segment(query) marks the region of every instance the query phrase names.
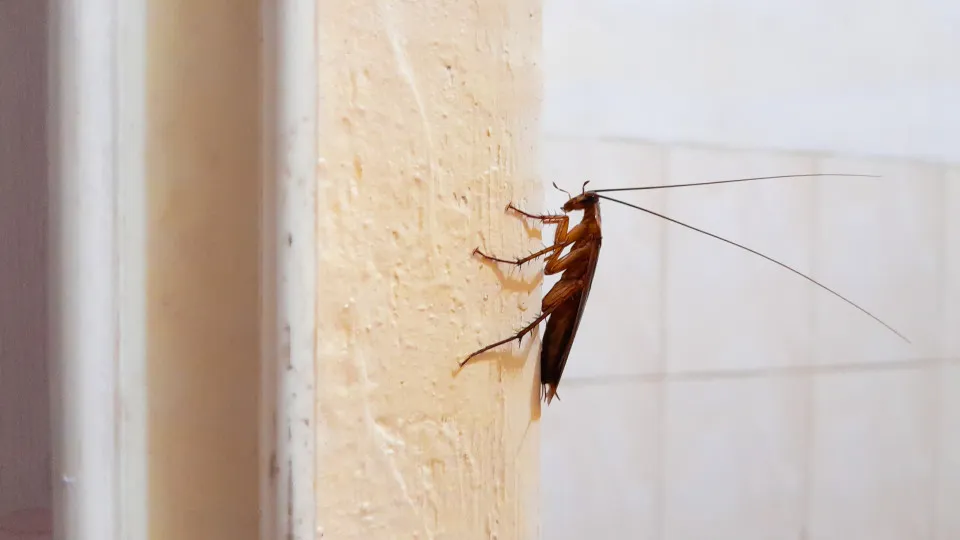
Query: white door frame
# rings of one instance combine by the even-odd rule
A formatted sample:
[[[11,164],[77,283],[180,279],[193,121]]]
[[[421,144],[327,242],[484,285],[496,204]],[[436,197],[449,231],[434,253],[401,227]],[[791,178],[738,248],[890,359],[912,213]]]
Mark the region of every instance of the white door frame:
[[[146,0],[62,0],[49,2],[50,247],[51,383],[54,452],[54,537],[66,540],[147,540],[147,491],[146,268],[146,181],[144,159],[146,75]],[[262,538],[313,539],[316,534],[315,458],[316,250],[317,83],[316,0],[263,0],[263,76],[264,152],[262,223],[263,405],[261,417]]]
[[[261,539],[312,540],[317,537],[316,508],[316,389],[317,213],[317,109],[319,105],[317,63],[317,0],[264,0],[262,7],[263,35],[263,144],[264,154],[262,236],[263,352],[261,430],[262,504]]]
[[[63,0],[49,3],[49,103],[48,134],[50,146],[50,362],[53,438],[54,536],[59,539],[98,540],[117,538],[146,540],[145,379],[144,318],[144,185],[143,152],[144,26],[145,0]]]

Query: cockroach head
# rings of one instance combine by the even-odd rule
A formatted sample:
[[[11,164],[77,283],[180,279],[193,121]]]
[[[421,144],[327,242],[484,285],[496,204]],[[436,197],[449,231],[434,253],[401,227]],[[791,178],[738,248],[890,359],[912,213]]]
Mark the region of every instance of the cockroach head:
[[[593,192],[584,192],[584,193],[570,198],[562,207],[564,212],[568,212],[587,209],[585,208],[596,206],[599,201],[599,196]]]
[[[584,189],[589,182],[589,179],[583,183],[582,190],[580,195],[574,196],[569,192],[560,188],[554,181],[553,186],[560,191],[566,194],[569,198],[567,202],[562,206],[564,212],[568,212],[578,210],[583,210],[588,207],[596,205],[600,199],[595,192],[588,192]]]

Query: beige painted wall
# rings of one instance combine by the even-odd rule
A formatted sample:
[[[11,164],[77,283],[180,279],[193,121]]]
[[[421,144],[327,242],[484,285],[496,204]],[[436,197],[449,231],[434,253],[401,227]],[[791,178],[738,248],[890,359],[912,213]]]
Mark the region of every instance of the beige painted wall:
[[[539,237],[503,211],[509,201],[540,211],[542,194],[537,175],[537,139],[540,91],[540,5],[536,0],[516,0],[398,3],[323,0],[319,3],[320,96],[319,291],[319,522],[327,539],[420,538],[535,538],[538,533],[538,391],[534,342],[487,355],[454,377],[457,362],[481,345],[500,338],[538,314],[539,290],[537,274],[501,273],[470,256],[476,246],[509,256],[525,253],[540,245]]]
[[[253,540],[258,536],[259,250],[259,4],[256,0],[170,1],[153,0],[147,10],[147,137],[146,141],[148,217],[147,296],[149,402],[148,407],[148,488],[150,538]]]

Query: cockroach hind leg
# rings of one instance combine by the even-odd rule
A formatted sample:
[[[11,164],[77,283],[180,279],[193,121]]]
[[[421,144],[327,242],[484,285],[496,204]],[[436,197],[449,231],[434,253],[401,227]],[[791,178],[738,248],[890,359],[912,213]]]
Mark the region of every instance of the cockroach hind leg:
[[[516,339],[518,344],[518,348],[522,346],[522,340],[525,335],[531,331],[530,329],[526,329],[520,331],[516,333]]]
[[[508,338],[498,341],[480,349],[472,353],[459,363],[459,367],[463,368],[469,361],[483,353],[500,346],[509,343],[515,339],[518,339],[518,335],[516,334]],[[530,331],[527,328],[525,332]]]
[[[478,247],[472,253],[473,256],[478,256],[486,261],[511,263],[511,261],[506,261],[496,257],[489,255],[484,252]]]
[[[472,252],[473,256],[478,256],[486,260],[493,261],[497,261],[497,258],[487,254],[478,247]]]
[[[508,203],[505,209],[507,211],[512,211],[522,215],[528,216],[529,214],[526,212],[522,210],[517,206],[511,202],[509,203]]]
[[[515,339],[517,339],[518,347],[522,345],[522,338],[526,335],[532,332],[535,327],[542,321],[545,316],[541,314],[533,324],[529,325],[522,329],[515,331]]]
[[[549,316],[550,312],[549,311],[540,314],[535,320],[518,332],[508,338],[506,338],[486,346],[476,351],[459,363],[460,369],[472,359],[480,354],[510,342],[516,339],[519,341],[522,336],[530,332],[540,323]]]

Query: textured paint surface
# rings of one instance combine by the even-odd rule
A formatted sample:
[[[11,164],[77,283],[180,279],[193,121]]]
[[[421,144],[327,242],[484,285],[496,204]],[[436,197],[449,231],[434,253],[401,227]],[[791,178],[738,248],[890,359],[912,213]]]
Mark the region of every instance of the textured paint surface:
[[[499,0],[488,2],[320,2],[319,219],[319,327],[318,532],[331,539],[424,538],[535,538],[538,533],[538,392],[535,341],[489,353],[456,375],[457,362],[469,353],[537,316],[540,280],[535,270],[501,271],[470,256],[476,246],[508,256],[525,254],[540,245],[540,235],[503,211],[509,201],[539,212],[542,195],[537,176],[540,13],[536,0]]]
[[[259,3],[254,0],[217,0],[209,2],[148,2],[147,137],[147,376],[150,385],[148,407],[148,489],[150,538],[249,540],[258,539],[258,518],[259,270]]]

